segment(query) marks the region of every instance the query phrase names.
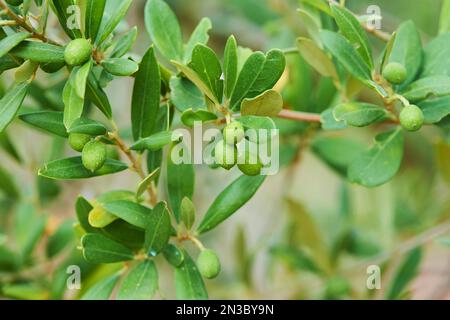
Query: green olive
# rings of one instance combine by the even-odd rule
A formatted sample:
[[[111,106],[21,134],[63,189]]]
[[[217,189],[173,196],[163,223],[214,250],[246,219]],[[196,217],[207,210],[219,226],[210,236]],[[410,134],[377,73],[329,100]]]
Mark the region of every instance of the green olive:
[[[83,151],[84,146],[93,138],[89,135],[85,134],[74,133],[70,133],[72,134],[69,134],[69,144],[73,150],[80,152]]]
[[[420,130],[422,128],[424,121],[424,115],[422,110],[418,107],[414,105],[409,105],[402,110],[400,114],[400,122],[403,128],[407,130],[412,132]]]
[[[93,172],[97,171],[99,169],[103,166],[105,162],[107,157],[107,153],[106,146],[102,143],[96,140],[92,140],[85,145],[82,152],[82,162],[85,168]]]
[[[200,273],[204,277],[210,279],[217,277],[221,270],[221,266],[220,261],[217,255],[214,250],[208,249],[204,249],[200,254],[197,259],[197,266]]]
[[[67,64],[73,66],[77,66],[81,65],[87,61],[91,57],[92,53],[92,45],[88,40],[84,39],[75,39],[70,42],[65,49],[64,56]]]
[[[235,145],[242,141],[245,135],[244,127],[243,127],[241,123],[237,122],[233,122],[229,124],[224,128],[223,133],[224,140],[227,144],[231,145]]]
[[[238,153],[237,148],[236,146],[227,144],[222,140],[222,141],[218,142],[215,147],[214,150],[214,155],[216,163],[220,165],[222,167],[227,170],[229,170],[235,166],[237,162],[237,157]]]
[[[263,165],[258,155],[252,153],[249,147],[249,143],[248,145],[247,143],[244,151],[242,155],[240,155],[238,163],[238,167],[240,171],[244,174],[248,176],[257,176],[261,174],[261,171],[263,167]]]
[[[403,64],[393,62],[386,65],[383,71],[383,77],[388,81],[393,84],[399,84],[403,83],[406,79],[407,75],[407,71]]]

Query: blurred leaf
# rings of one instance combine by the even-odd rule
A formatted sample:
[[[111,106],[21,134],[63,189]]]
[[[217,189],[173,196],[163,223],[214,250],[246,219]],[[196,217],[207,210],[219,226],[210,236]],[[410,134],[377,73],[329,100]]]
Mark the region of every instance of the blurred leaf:
[[[116,200],[118,201],[107,202],[102,205],[108,212],[133,225],[140,228],[145,229],[147,226],[147,219],[153,214],[151,209],[148,208],[134,202],[125,200]]]
[[[206,45],[208,43],[209,37],[208,33],[212,26],[211,22],[209,18],[203,18],[199,23],[193,32],[188,42],[184,48],[184,62],[187,63],[191,60],[194,47],[198,44]]]
[[[9,198],[14,199],[16,199],[20,197],[20,192],[10,173],[0,166],[0,192],[4,194]]]
[[[182,113],[181,120],[183,124],[189,127],[193,127],[195,122],[206,122],[216,120],[218,119],[217,115],[208,111],[204,110],[199,110],[195,111],[191,109],[187,109]]]
[[[395,130],[379,134],[375,139],[375,145],[368,151],[360,155],[354,159],[349,168],[348,176],[350,181],[360,184],[367,187],[376,187],[385,183],[391,179],[399,170],[403,157],[404,139],[402,130],[398,128]]]
[[[171,208],[177,221],[180,221],[180,206],[183,198],[185,197],[192,198],[194,192],[195,180],[195,173],[193,165],[184,163],[176,164],[174,161],[174,149],[179,150],[180,145],[182,147],[181,152],[185,153],[189,152],[185,146],[181,143],[178,145],[173,145],[167,161],[167,183],[169,202]],[[182,154],[183,158],[187,156],[186,154]]]
[[[371,76],[369,67],[359,55],[354,47],[341,35],[337,33],[325,30],[323,30],[319,33],[324,45],[331,53],[342,65],[347,71],[358,79],[362,81],[367,81],[371,79]]]
[[[238,58],[237,45],[235,37],[233,35],[228,38],[225,49],[224,54],[224,60],[223,64],[224,76],[225,81],[224,84],[224,90],[226,98],[230,98],[235,88],[236,83],[238,75]]]
[[[67,138],[68,136],[66,129],[63,122],[63,112],[45,111],[37,111],[39,112],[34,112],[20,115],[19,118],[26,123],[40,129],[64,138]]]
[[[439,27],[439,34],[443,34],[450,31],[450,1],[448,0],[443,0],[441,9],[441,13]]]
[[[81,244],[83,248],[83,255],[86,260],[90,262],[97,263],[110,263],[133,260],[134,258],[133,252],[129,249],[121,244],[112,240],[111,240],[104,236],[99,234],[85,234],[81,240]]]
[[[70,219],[61,224],[58,228],[48,239],[46,247],[46,253],[48,258],[54,257],[66,248],[75,238],[73,227],[73,223]]]
[[[86,0],[85,29],[85,34],[86,38],[90,39],[94,42],[96,40],[98,32],[100,28],[102,20],[106,2],[106,0]]]
[[[117,294],[117,300],[147,300],[152,298],[158,289],[158,274],[155,263],[153,261],[145,260],[133,266],[123,279]]]
[[[450,157],[450,147],[446,142],[441,140],[436,143],[435,146],[436,158],[437,166],[442,177],[447,183],[450,187],[450,167],[448,164]]]
[[[116,274],[117,275],[110,276],[98,282],[93,286],[82,296],[81,300],[108,300],[110,297],[119,279],[120,275]]]
[[[153,212],[149,215],[146,223],[145,242],[145,248],[148,255],[153,257],[157,255],[164,250],[169,240],[171,231],[171,222],[166,203],[161,202],[153,208]]]
[[[395,275],[390,285],[390,288],[386,294],[386,298],[390,300],[399,299],[401,295],[407,288],[409,284],[413,281],[417,274],[419,269],[420,263],[422,259],[422,252],[421,248],[416,248],[408,255],[397,270]]]
[[[446,33],[437,37],[430,41],[424,49],[423,56],[423,65],[421,71],[420,77],[422,78],[441,75],[450,76],[450,63],[447,59],[443,59],[440,57],[446,57],[450,55],[450,33]]]
[[[388,112],[383,108],[379,106],[371,104],[365,103],[360,103],[355,102],[351,103],[344,103],[340,104],[334,108],[333,113],[334,117],[338,122],[341,121],[345,122],[347,125],[357,127],[364,127],[375,123],[380,121],[384,119],[388,116]]]
[[[105,70],[114,75],[119,76],[131,76],[136,73],[139,69],[139,65],[135,62],[131,60],[127,59],[117,58],[110,58],[103,60],[101,63]]]
[[[8,91],[0,100],[0,133],[3,132],[15,117],[25,98],[29,85],[27,82],[15,85],[11,88]]]
[[[443,238],[439,238],[438,237],[437,242],[440,244],[446,247],[450,248],[450,237],[441,237]]]
[[[336,69],[330,57],[319,48],[312,40],[305,38],[301,37],[297,39],[297,45],[300,52],[304,59],[320,74],[325,77],[331,77],[335,79],[338,78]]]
[[[47,220],[45,216],[38,215],[33,207],[29,204],[22,203],[19,208],[16,212],[14,222],[14,233],[16,244],[22,257],[23,261],[26,261],[30,255],[40,239],[44,232]]]
[[[2,272],[9,271],[13,271],[17,269],[20,265],[20,260],[16,253],[9,248],[4,244],[0,243],[0,270],[2,270]]]
[[[175,282],[176,298],[179,300],[207,300],[208,296],[203,280],[194,262],[185,250],[183,253],[184,257],[184,261],[179,267],[175,269]]]
[[[7,131],[3,131],[0,135],[0,148],[2,149],[10,156],[18,162],[21,163],[22,161],[21,157],[15,146],[12,141]]]
[[[67,180],[76,179],[83,179],[116,173],[128,169],[127,165],[117,160],[107,159],[103,167],[98,170],[93,172],[85,168],[82,163],[81,157],[73,157],[69,158],[57,160],[47,163],[44,167],[39,170],[38,174],[45,177],[53,179]]]
[[[403,96],[411,102],[417,102],[425,99],[429,97],[439,97],[443,96],[450,95],[450,76],[431,76],[433,77],[423,78],[414,82],[410,85],[402,92]]]
[[[273,90],[268,90],[254,98],[248,99],[243,99],[241,107],[241,114],[244,116],[250,115],[257,116],[261,116],[274,117],[280,113],[283,107],[283,100],[281,96],[277,91]]]
[[[280,50],[275,49],[270,51],[265,55],[260,52],[253,53],[246,61],[238,77],[234,91],[230,99],[230,108],[233,109],[239,108],[242,100],[246,98],[253,98],[267,90],[272,88],[278,81],[285,70],[286,62],[284,55]]]
[[[309,271],[315,273],[320,273],[320,269],[318,267],[303,251],[299,250],[294,247],[286,246],[276,246],[271,248],[270,249],[270,254],[276,258],[284,262],[292,268],[296,270],[300,270]]]
[[[49,292],[44,288],[37,284],[29,283],[25,283],[23,284],[8,284],[2,287],[2,294],[8,297],[16,299],[25,300],[47,300],[49,297]]]
[[[143,58],[134,83],[132,103],[132,122],[133,136],[134,140],[147,137],[152,134],[156,124],[157,115],[159,110],[160,104],[161,78],[159,66],[155,56],[153,47],[150,47]]]
[[[176,16],[166,2],[161,0],[148,0],[145,9],[145,22],[146,28],[154,44],[166,59],[171,60],[181,61],[183,57],[183,44],[182,35],[179,23]]]
[[[370,70],[374,68],[372,56],[371,48],[369,44],[368,38],[365,32],[357,18],[349,11],[343,7],[336,4],[332,4],[331,9],[336,22],[341,32],[349,41],[351,45],[355,47],[360,55],[366,63]]]
[[[396,32],[395,40],[390,54],[388,60],[389,63],[396,62],[404,65],[407,71],[407,77],[400,87],[400,88],[404,88],[415,79],[422,64],[422,47],[420,35],[413,21],[406,21],[400,25]]]
[[[204,233],[214,228],[229,217],[249,201],[254,195],[265,180],[265,176],[257,176],[253,177],[247,176],[241,176],[220,193],[209,208],[196,231],[200,234]]]

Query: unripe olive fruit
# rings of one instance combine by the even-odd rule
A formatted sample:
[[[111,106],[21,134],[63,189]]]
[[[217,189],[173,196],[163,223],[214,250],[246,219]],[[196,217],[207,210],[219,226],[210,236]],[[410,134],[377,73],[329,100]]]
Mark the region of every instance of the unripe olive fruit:
[[[73,66],[77,66],[81,65],[87,61],[91,57],[92,53],[92,45],[88,40],[84,39],[75,39],[70,42],[65,49],[64,56],[67,64]]]
[[[220,261],[217,255],[213,250],[209,249],[204,249],[200,254],[197,259],[197,266],[200,273],[203,277],[210,279],[217,277],[221,270],[221,266]]]
[[[18,6],[22,4],[23,2],[23,0],[6,0],[7,3],[13,6]]]
[[[94,140],[87,143],[84,147],[82,153],[82,162],[85,168],[93,172],[94,172],[101,168],[104,164],[106,160],[107,156],[106,146],[102,143],[98,141]]]
[[[400,122],[403,128],[407,130],[412,132],[420,130],[423,125],[424,121],[424,115],[421,109],[418,107],[414,105],[411,105],[404,107],[400,114]]]
[[[223,133],[224,140],[227,144],[234,145],[242,141],[245,135],[244,127],[243,127],[241,123],[237,122],[233,122],[229,124],[224,128]]]
[[[220,165],[222,167],[227,170],[229,170],[234,167],[237,162],[237,159],[238,151],[236,146],[227,144],[222,140],[223,141],[218,142],[215,147],[214,150],[214,155],[216,163]]]
[[[77,133],[72,133],[70,134],[69,135],[69,144],[73,150],[80,152],[83,151],[84,146],[90,141],[92,137],[90,135]]]
[[[238,163],[238,167],[240,171],[244,174],[248,176],[257,176],[261,174],[261,171],[263,167],[263,165],[258,155],[257,154],[253,154],[249,149],[250,148],[245,148],[244,152],[240,155]]]
[[[393,84],[399,84],[403,83],[406,79],[407,75],[407,71],[405,67],[401,64],[396,62],[393,62],[386,65],[383,71],[383,77],[388,81]]]

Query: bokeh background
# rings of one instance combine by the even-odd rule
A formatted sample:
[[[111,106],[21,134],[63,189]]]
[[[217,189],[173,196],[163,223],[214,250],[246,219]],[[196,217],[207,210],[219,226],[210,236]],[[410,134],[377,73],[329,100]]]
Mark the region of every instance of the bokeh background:
[[[449,186],[436,158],[439,132],[428,128],[420,134],[408,136],[406,158],[400,173],[393,181],[381,187],[371,190],[346,183],[341,176],[322,162],[306,147],[299,152],[295,146],[310,143],[303,124],[280,122],[281,128],[293,134],[283,152],[284,166],[278,175],[270,177],[252,200],[216,230],[204,237],[204,243],[219,252],[224,270],[217,280],[206,282],[212,299],[307,299],[340,298],[349,299],[384,298],[401,264],[412,248],[423,247],[419,271],[403,298],[422,299],[450,299],[450,249],[442,243],[449,234],[450,201]],[[127,173],[87,181],[54,183],[36,179],[36,171],[46,160],[71,153],[65,142],[36,132],[18,121],[8,130],[23,163],[16,162],[7,152],[0,151],[0,166],[12,174],[19,188],[28,195],[21,200],[8,201],[8,195],[2,195],[1,211],[0,244],[6,241],[12,215],[26,205],[48,216],[50,222],[46,230],[50,235],[62,222],[75,220],[74,203],[79,193],[89,199],[114,188],[134,190],[139,181]],[[202,17],[208,16],[213,24],[209,45],[221,52],[229,35],[234,33],[240,45],[256,50],[293,47],[296,37],[306,33],[297,10],[300,0],[167,0],[181,21],[183,31],[187,37]],[[437,34],[441,0],[407,0],[385,1],[347,0],[347,6],[362,16],[369,5],[378,5],[381,9],[383,30],[391,32],[404,20],[412,19],[421,31],[424,44]],[[239,172],[212,171],[207,167],[197,167],[195,201],[199,215],[203,214],[219,192],[237,176]],[[124,131],[128,130],[132,80],[113,80],[107,91],[118,123]],[[40,298],[77,298],[77,293],[61,291],[58,296],[48,292],[55,279],[40,279],[39,272],[48,274],[58,269],[57,262],[48,262],[43,248],[37,248],[35,260],[38,266],[34,286],[42,289]],[[138,26],[139,35],[134,48],[135,55],[141,55],[150,43],[143,21],[144,0],[134,0],[127,19],[128,26]],[[296,93],[290,99],[296,109],[308,111],[311,104],[311,83],[295,81],[297,87],[288,89]],[[379,265],[382,271],[382,289],[369,291],[366,287],[368,265]],[[315,272],[305,256],[334,261],[333,271],[326,275]],[[174,293],[171,271],[161,272],[161,298],[174,298]],[[369,143],[375,132],[370,131],[352,130],[341,134]],[[86,288],[101,275],[112,271],[114,266],[92,271],[82,278]],[[42,75],[42,91],[57,85],[59,79]],[[5,88],[10,81],[11,74],[7,73],[0,76]],[[26,100],[26,108],[38,109],[36,101]],[[380,54],[383,43],[370,37]],[[449,150],[443,170],[450,170],[450,154]],[[303,63],[296,72],[313,72]],[[0,279],[8,279],[12,274],[0,272]],[[349,231],[350,239],[343,237],[343,230]],[[286,74],[286,87],[293,80]],[[39,184],[50,184],[45,189],[39,189]],[[372,99],[362,91],[361,98]],[[60,283],[64,278],[64,272],[60,271]]]

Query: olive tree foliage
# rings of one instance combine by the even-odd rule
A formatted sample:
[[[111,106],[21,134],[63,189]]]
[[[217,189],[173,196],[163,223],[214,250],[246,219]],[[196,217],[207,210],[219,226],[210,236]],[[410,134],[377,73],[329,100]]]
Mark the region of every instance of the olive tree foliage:
[[[17,162],[21,163],[9,125],[15,120],[55,137],[51,158],[37,172],[37,186],[42,203],[54,199],[62,186],[56,180],[93,179],[126,171],[141,178],[136,190],[108,190],[92,199],[81,197],[72,200],[76,219],[65,222],[49,234],[46,219],[38,206],[22,205],[14,209],[11,235],[0,238],[0,284],[3,295],[14,298],[36,299],[61,298],[67,289],[67,266],[78,265],[92,282],[78,297],[91,299],[151,299],[159,292],[158,264],[165,260],[172,270],[176,297],[180,299],[208,299],[204,278],[216,278],[221,268],[219,254],[201,243],[203,233],[211,232],[250,200],[266,179],[261,173],[264,163],[239,163],[238,168],[243,174],[220,193],[205,213],[197,211],[194,203],[195,165],[175,163],[169,153],[183,142],[173,139],[173,130],[180,126],[190,128],[195,120],[223,129],[224,139],[215,145],[215,158],[223,159],[226,152],[233,154],[231,161],[226,160],[208,170],[229,170],[237,164],[237,144],[248,142],[244,129],[280,129],[282,165],[289,165],[304,145],[288,143],[295,135],[311,140],[311,150],[330,167],[350,182],[370,188],[385,184],[397,174],[402,164],[406,136],[429,125],[438,128],[434,133],[447,138],[450,109],[450,63],[441,56],[450,52],[448,29],[424,46],[414,23],[406,20],[392,35],[368,28],[350,11],[333,1],[303,1],[298,19],[305,24],[309,37],[299,37],[294,48],[260,52],[241,47],[234,36],[229,37],[222,53],[208,47],[211,20],[203,18],[185,41],[178,19],[164,0],[147,0],[145,8],[145,24],[151,44],[140,58],[131,52],[139,30],[118,31],[118,26],[127,14],[132,0],[9,0],[1,1],[0,72],[14,75],[0,101],[0,146]],[[298,231],[304,232],[306,244],[315,250],[311,256],[286,246],[273,247],[272,254],[287,258],[299,268],[329,278],[336,259],[320,253],[325,245],[305,216]],[[289,98],[302,89],[286,85],[280,78],[293,71],[286,58],[297,54],[320,76],[317,101],[310,101],[310,111],[287,110]],[[134,78],[129,128],[117,128],[114,111],[104,89],[117,77]],[[421,256],[417,248],[407,257],[388,294],[389,298],[398,298],[416,272]],[[375,132],[372,146],[327,133],[370,126]],[[23,197],[10,171],[0,166],[0,187],[13,204]],[[40,271],[34,253],[43,242],[48,261],[61,260],[47,280],[32,278]],[[348,284],[340,278],[331,278],[327,287],[327,298],[349,292]],[[53,39],[47,23],[49,15],[57,16],[64,41]],[[375,56],[367,31],[387,42],[380,58]],[[66,158],[61,151],[66,141],[78,156]],[[358,98],[363,89],[373,93],[370,102]],[[277,118],[302,123],[293,129]],[[358,246],[353,234],[341,242]],[[40,109],[27,108],[26,99],[32,99]],[[448,156],[450,147],[443,143],[440,154]],[[297,203],[291,202],[287,205],[303,213]],[[46,88],[45,77],[52,79],[53,86]],[[243,270],[242,278],[248,280],[248,270]],[[241,264],[252,264],[245,256]],[[98,264],[103,264],[102,272],[96,272]]]

